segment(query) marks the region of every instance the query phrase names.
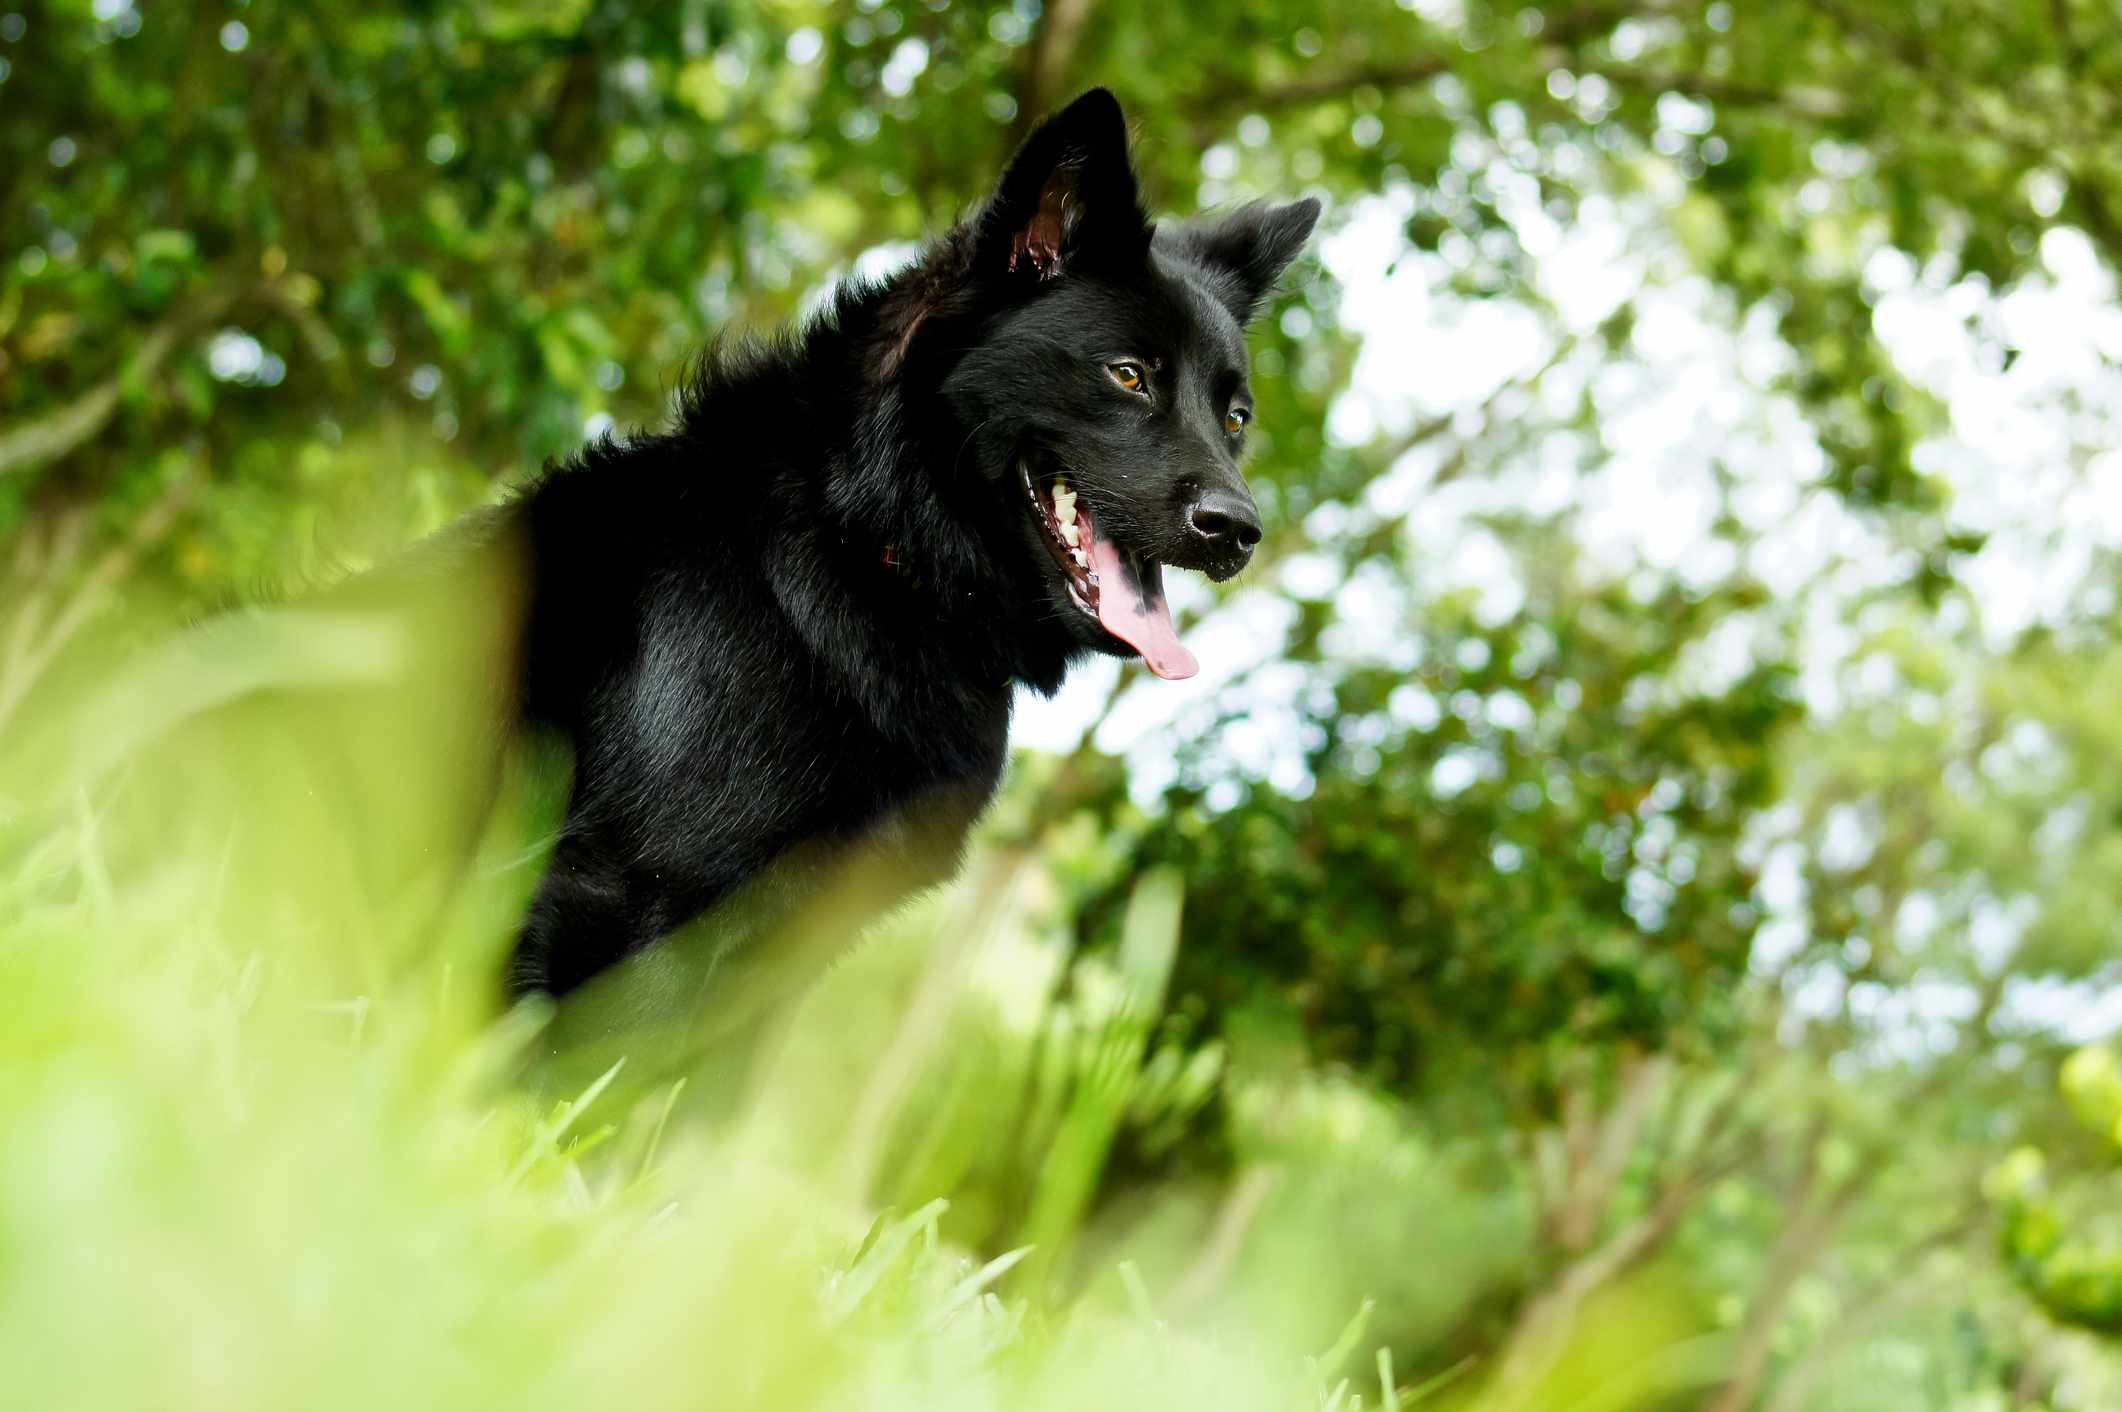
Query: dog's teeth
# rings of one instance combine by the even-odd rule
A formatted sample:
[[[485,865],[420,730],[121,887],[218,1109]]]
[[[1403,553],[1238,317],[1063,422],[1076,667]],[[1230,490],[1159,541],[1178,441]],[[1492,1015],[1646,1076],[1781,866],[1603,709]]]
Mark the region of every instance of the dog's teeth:
[[[1074,525],[1077,517],[1077,513],[1073,498],[1066,501],[1057,500],[1055,511],[1056,519],[1065,527]]]
[[[1066,543],[1073,548],[1080,543],[1080,527],[1072,522],[1072,518],[1063,522],[1060,527],[1061,536]]]
[[[1070,550],[1071,557],[1078,566],[1087,568],[1089,563],[1086,551],[1080,548]]]

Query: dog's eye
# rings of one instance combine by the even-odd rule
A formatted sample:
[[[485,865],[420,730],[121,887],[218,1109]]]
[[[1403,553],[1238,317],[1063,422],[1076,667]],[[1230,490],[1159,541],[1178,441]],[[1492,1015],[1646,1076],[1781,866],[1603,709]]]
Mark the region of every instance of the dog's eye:
[[[1242,432],[1251,419],[1251,414],[1248,409],[1235,407],[1226,412],[1225,427],[1227,433],[1234,436]]]
[[[1120,387],[1131,392],[1140,393],[1146,391],[1146,374],[1141,364],[1123,361],[1107,365],[1108,374]]]

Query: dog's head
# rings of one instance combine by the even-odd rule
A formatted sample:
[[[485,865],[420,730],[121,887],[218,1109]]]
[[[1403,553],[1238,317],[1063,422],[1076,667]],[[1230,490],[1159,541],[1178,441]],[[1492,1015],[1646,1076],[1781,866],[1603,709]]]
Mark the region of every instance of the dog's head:
[[[1121,108],[1109,92],[1095,89],[1036,129],[1014,157],[995,192],[960,234],[979,317],[969,344],[942,379],[941,390],[968,436],[964,454],[1012,509],[1018,536],[1034,555],[1047,604],[1075,643],[1123,656],[1139,652],[1153,672],[1170,679],[1191,676],[1197,665],[1173,630],[1161,580],[1164,566],[1196,570],[1222,581],[1245,567],[1263,530],[1240,466],[1253,413],[1243,327],[1307,239],[1320,211],[1317,201],[1249,206],[1212,220],[1156,229],[1140,209]]]

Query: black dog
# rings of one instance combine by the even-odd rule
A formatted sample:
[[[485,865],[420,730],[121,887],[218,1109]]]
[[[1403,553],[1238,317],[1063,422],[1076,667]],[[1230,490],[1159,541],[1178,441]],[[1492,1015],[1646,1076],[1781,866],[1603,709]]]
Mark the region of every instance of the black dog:
[[[1318,203],[1247,207],[1216,221],[1157,230],[1140,209],[1120,106],[1103,90],[1090,92],[1031,134],[990,199],[907,270],[879,284],[843,287],[827,317],[775,344],[707,358],[671,431],[593,446],[540,479],[504,514],[528,547],[530,615],[523,648],[526,718],[570,742],[576,766],[565,824],[521,938],[511,975],[517,991],[563,994],[705,913],[724,953],[851,867],[872,905],[946,877],[1003,770],[1013,684],[1052,692],[1083,653],[1139,654],[1160,677],[1190,676],[1196,663],[1174,634],[1160,579],[1166,564],[1226,578],[1246,564],[1262,528],[1238,466],[1251,413],[1242,327],[1312,231]]]

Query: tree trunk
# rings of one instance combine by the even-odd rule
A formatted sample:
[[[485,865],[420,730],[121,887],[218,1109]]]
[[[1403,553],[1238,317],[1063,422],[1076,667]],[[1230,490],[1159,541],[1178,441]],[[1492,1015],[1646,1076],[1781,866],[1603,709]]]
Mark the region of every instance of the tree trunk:
[[[1910,1247],[1901,1268],[1846,1297],[1842,1304],[1847,1313],[1807,1349],[1800,1361],[1781,1377],[1763,1404],[1764,1412],[1807,1412],[1815,1386],[1833,1365],[1835,1356],[1893,1313],[1942,1287],[1925,1275],[1924,1265],[1929,1256],[1980,1231],[1986,1211],[1978,1200],[1965,1215]]]
[[[1708,1183],[1707,1179],[1690,1179],[1671,1187],[1648,1212],[1594,1250],[1564,1266],[1553,1280],[1523,1307],[1497,1358],[1497,1386],[1505,1395],[1504,1407],[1513,1405],[1509,1399],[1528,1391],[1553,1364],[1566,1344],[1578,1311],[1587,1298],[1642,1263],[1666,1241]]]
[[[1751,1144],[1725,1145],[1721,1140],[1738,1104],[1737,1090],[1718,1106],[1685,1170],[1664,1187],[1648,1211],[1604,1241],[1593,1244],[1630,1159],[1639,1146],[1660,1101],[1670,1092],[1676,1070],[1669,1056],[1652,1055],[1635,1064],[1624,1077],[1612,1106],[1596,1120],[1582,1091],[1565,1096],[1563,1129],[1549,1132],[1535,1157],[1541,1204],[1541,1231],[1549,1250],[1562,1259],[1552,1279],[1523,1305],[1497,1356],[1494,1385],[1506,1407],[1532,1390],[1566,1346],[1579,1310],[1588,1298],[1637,1267],[1663,1245],[1702,1194],[1736,1166]]]
[[[1824,1130],[1816,1128],[1808,1141],[1803,1171],[1792,1204],[1794,1217],[1779,1236],[1761,1284],[1749,1304],[1735,1354],[1732,1375],[1704,1404],[1703,1412],[1747,1412],[1762,1388],[1773,1349],[1773,1343],[1799,1279],[1819,1261],[1846,1215],[1869,1182],[1872,1168],[1864,1165],[1830,1192],[1819,1192],[1819,1158]]]
[[[1018,141],[1066,94],[1071,64],[1096,0],[1047,0],[1029,47],[1020,88],[1020,104],[1013,132]]]

